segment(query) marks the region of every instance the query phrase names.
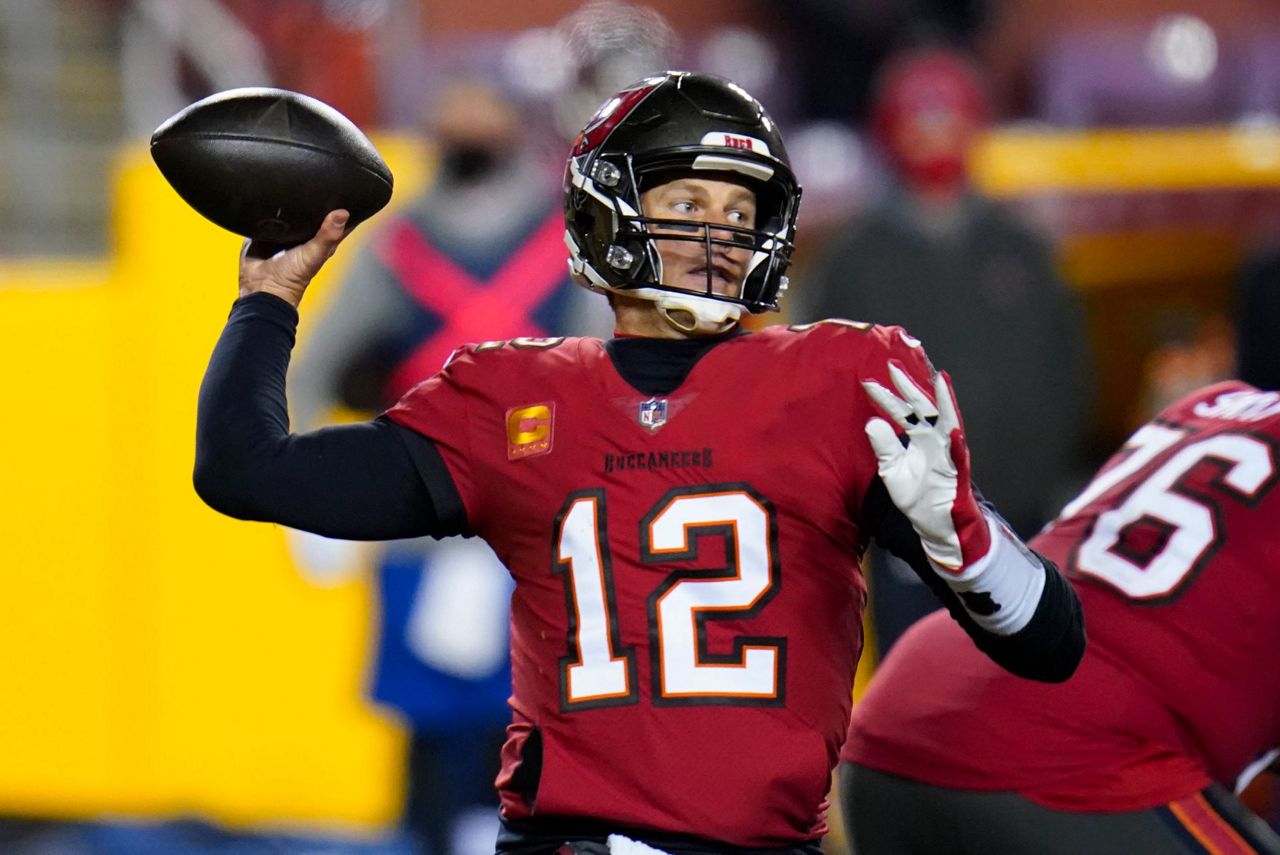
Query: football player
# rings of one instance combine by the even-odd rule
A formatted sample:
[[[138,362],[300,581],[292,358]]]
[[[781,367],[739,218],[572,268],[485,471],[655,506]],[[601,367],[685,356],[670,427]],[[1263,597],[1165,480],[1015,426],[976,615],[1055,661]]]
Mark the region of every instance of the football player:
[[[895,646],[854,711],[849,739],[842,752],[841,791],[847,826],[858,855],[968,855],[972,853],[1130,855],[1134,853],[1278,853],[1280,838],[1232,795],[1280,744],[1280,495],[1280,395],[1233,381],[1204,388],[1174,404],[1137,432],[1031,546],[1066,570],[1083,603],[1090,630],[1089,648],[1077,673],[1061,686],[1019,680],[973,652],[943,613],[924,618]]]
[[[670,71],[636,84],[610,99],[579,136],[567,164],[564,197],[569,266],[582,285],[607,295],[616,317],[615,338],[523,338],[467,344],[386,413],[370,422],[290,436],[283,381],[305,286],[342,240],[346,212],[332,212],[311,242],[282,252],[247,246],[240,265],[240,292],[200,389],[195,479],[200,496],[219,511],[349,539],[472,534],[490,543],[516,580],[512,606],[513,711],[499,776],[502,853],[551,853],[566,843],[626,849],[628,840],[674,852],[819,852],[831,773],[847,726],[865,594],[858,561],[870,537],[907,559],[941,594],[964,631],[993,659],[1027,678],[1065,680],[1082,656],[1084,637],[1077,599],[1055,566],[1027,551],[977,498],[969,480],[967,449],[950,387],[931,367],[919,342],[900,329],[841,320],[748,333],[738,324],[744,313],[775,310],[789,262],[800,195],[778,128],[755,99],[728,80]]]

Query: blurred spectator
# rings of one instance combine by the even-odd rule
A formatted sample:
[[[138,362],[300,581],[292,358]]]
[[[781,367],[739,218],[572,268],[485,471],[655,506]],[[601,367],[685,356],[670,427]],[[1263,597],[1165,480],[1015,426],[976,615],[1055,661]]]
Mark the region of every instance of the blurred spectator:
[[[438,166],[434,183],[400,215],[382,224],[362,251],[304,348],[291,379],[294,425],[312,428],[335,406],[378,412],[397,400],[416,380],[434,372],[458,345],[485,340],[556,335],[592,325],[577,313],[591,295],[569,282],[557,177],[541,167],[521,114],[505,94],[486,81],[457,79],[444,88],[429,114],[428,134],[437,146]],[[506,633],[511,580],[488,546],[476,540],[423,541],[388,543],[376,560],[381,627],[372,699],[402,713],[412,729],[404,823],[426,853],[492,853],[497,830],[497,796],[493,784],[509,715],[510,671]],[[346,552],[355,545],[294,532],[295,555],[316,579],[357,564]]]
[[[910,3],[879,0],[872,2],[844,2],[840,0],[793,0],[787,3],[761,2],[761,15],[772,20],[774,32],[790,43],[785,50],[797,75],[795,112],[803,119],[854,120],[861,125],[871,108],[870,87],[881,66],[898,45],[927,35],[966,43],[986,19],[989,0],[914,0]]]
[[[671,25],[650,6],[615,0],[591,0],[569,11],[564,17],[547,25],[502,34],[442,34],[418,45],[421,51],[401,50],[397,61],[387,62],[381,88],[387,96],[384,105],[397,125],[409,123],[408,115],[417,113],[424,95],[429,98],[443,81],[463,70],[470,76],[497,81],[524,108],[525,133],[548,169],[559,177],[563,171],[565,151],[585,123],[609,96],[651,73],[671,67],[681,42]]]
[[[1237,378],[1261,388],[1280,389],[1280,283],[1280,248],[1272,248],[1254,255],[1244,263],[1237,285],[1236,302],[1236,316],[1238,335]]]
[[[244,25],[257,39],[265,55],[274,85],[307,93],[322,100],[338,109],[363,128],[374,125],[380,117],[374,62],[373,30],[390,12],[393,5],[379,0],[346,0],[342,2],[319,2],[315,0],[275,0],[265,3],[254,0],[222,0],[223,4],[238,16]]]
[[[989,104],[981,80],[966,55],[936,46],[896,56],[877,83],[872,114],[871,134],[892,172],[885,196],[835,230],[796,288],[807,320],[826,317],[865,318],[901,325],[922,339],[939,366],[950,374],[964,402],[975,480],[1024,538],[1044,524],[1085,468],[1084,436],[1089,425],[1088,352],[1081,307],[1056,273],[1049,245],[972,188],[967,178],[970,145],[989,119]],[[882,551],[871,552],[872,617],[882,653],[909,624],[938,605],[916,576]]]
[[[563,54],[568,60],[566,85],[557,93],[554,109],[557,130],[567,139],[572,139],[607,98],[624,87],[666,67],[678,44],[678,36],[663,16],[650,7],[616,0],[591,0],[557,22],[553,31],[563,47]]]

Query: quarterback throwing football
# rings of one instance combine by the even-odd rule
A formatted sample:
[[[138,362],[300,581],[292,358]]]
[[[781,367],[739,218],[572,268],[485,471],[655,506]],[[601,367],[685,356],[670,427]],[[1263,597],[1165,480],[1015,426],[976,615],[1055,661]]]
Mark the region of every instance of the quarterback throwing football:
[[[946,377],[933,371],[920,343],[901,329],[837,320],[749,333],[738,324],[743,314],[773,310],[786,283],[800,195],[778,128],[756,100],[729,80],[670,71],[640,82],[611,98],[580,135],[567,163],[564,197],[569,264],[580,284],[607,296],[617,318],[614,339],[534,338],[468,343],[384,414],[370,422],[290,435],[284,381],[304,290],[344,236],[345,211],[332,212],[311,242],[270,255],[249,244],[240,264],[240,291],[201,388],[195,480],[202,498],[224,513],[350,539],[475,534],[493,546],[516,580],[512,608],[513,714],[497,780],[503,822],[498,851],[548,854],[562,847],[626,849],[628,839],[671,852],[820,852],[830,777],[848,721],[865,591],[858,560],[871,537],[907,560],[947,603],[954,619],[987,655],[1016,674],[1055,682],[1071,675],[1085,640],[1077,598],[1052,563],[1024,548],[974,494],[960,419]]]

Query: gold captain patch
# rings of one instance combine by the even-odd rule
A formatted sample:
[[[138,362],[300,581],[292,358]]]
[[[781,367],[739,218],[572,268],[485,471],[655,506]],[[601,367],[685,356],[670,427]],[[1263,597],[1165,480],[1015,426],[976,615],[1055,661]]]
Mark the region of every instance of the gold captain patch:
[[[508,460],[516,460],[547,453],[552,449],[554,421],[554,406],[551,402],[512,408],[506,415],[506,422],[508,445]]]

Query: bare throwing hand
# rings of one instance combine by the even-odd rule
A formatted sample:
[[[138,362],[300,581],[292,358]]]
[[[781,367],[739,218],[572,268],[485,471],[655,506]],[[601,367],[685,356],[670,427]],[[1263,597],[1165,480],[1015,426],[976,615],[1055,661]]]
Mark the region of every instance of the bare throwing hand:
[[[297,307],[312,279],[335,251],[347,233],[348,212],[342,209],[329,212],[316,234],[305,243],[286,249],[274,245],[246,240],[241,253],[239,268],[239,296],[243,297],[256,292],[271,293]]]

